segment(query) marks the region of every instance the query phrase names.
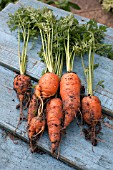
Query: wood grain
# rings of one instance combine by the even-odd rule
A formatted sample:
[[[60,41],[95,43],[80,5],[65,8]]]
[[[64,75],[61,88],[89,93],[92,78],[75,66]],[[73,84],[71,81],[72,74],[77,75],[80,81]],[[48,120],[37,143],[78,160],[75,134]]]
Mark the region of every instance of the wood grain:
[[[40,151],[35,154],[32,154],[28,148],[29,147],[26,143],[14,136],[8,132],[4,131],[5,130],[0,129],[0,165],[0,169],[2,170],[6,169],[8,170],[12,169],[21,170],[19,169],[27,170],[31,170],[31,166],[32,168],[32,170],[41,169],[39,170],[47,169],[45,170],[50,170],[50,166],[52,170],[56,169],[59,170],[63,169],[68,170],[74,170],[74,168],[70,167],[63,163],[55,159],[54,159],[50,156],[44,152]]]

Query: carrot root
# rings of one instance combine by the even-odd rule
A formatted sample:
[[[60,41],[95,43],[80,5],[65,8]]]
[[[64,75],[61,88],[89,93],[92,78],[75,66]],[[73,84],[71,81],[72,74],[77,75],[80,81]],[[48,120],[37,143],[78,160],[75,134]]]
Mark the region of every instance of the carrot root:
[[[15,92],[16,90],[17,95],[20,94],[24,94],[30,91],[31,87],[31,80],[29,76],[23,75],[17,75],[14,79],[14,81],[13,85]]]
[[[45,119],[43,119],[39,117],[33,117],[30,123],[28,130],[28,135],[29,139],[32,139],[36,134],[37,136],[37,137],[42,133],[43,133],[45,126]]]
[[[92,125],[96,125],[101,118],[102,116],[102,110],[101,103],[97,96],[86,96],[88,97],[84,97],[82,101],[82,111],[84,120],[87,124]]]
[[[79,111],[80,105],[80,96],[81,82],[78,76],[77,75],[77,74],[70,72],[71,73],[67,73],[62,76],[60,84],[60,93],[63,103],[63,110],[65,115],[64,124],[64,129],[73,121],[76,116],[77,112]]]
[[[28,135],[30,144],[30,148],[32,152],[36,149],[34,149],[36,146],[35,147],[36,141],[37,140],[38,138],[39,140],[42,135],[44,131],[45,127],[45,119],[42,119],[42,116],[41,118],[39,117],[33,117],[30,123],[28,130]]]
[[[84,121],[89,125],[89,129],[87,131],[86,129],[84,130],[85,138],[91,141],[92,145],[95,146],[97,145],[97,140],[96,135],[100,132],[101,128],[101,125],[100,120],[102,116],[102,112],[100,100],[99,101],[98,97],[94,96],[90,96],[90,95],[88,96],[83,98],[82,103],[82,110]]]
[[[59,145],[61,138],[61,133],[63,118],[62,105],[62,101],[58,98],[53,98],[55,99],[51,99],[47,104],[46,109],[46,114],[48,129],[49,137],[52,144],[51,145],[51,153],[53,154],[59,146]]]
[[[25,110],[26,107],[28,107],[30,101],[31,85],[31,81],[30,77],[29,77],[25,75],[17,75],[14,79],[13,87],[17,94],[17,96],[19,100],[20,103],[18,103],[20,104],[15,107],[18,108],[20,107],[20,115],[19,120],[17,126],[15,130],[16,131],[18,127],[21,122],[20,121],[24,119],[25,119],[23,113],[23,106]],[[24,106],[25,103],[25,108]]]
[[[38,83],[40,89],[41,95],[43,98],[48,98],[55,95],[58,89],[59,85],[59,78],[56,74],[52,73],[45,73],[40,79]]]

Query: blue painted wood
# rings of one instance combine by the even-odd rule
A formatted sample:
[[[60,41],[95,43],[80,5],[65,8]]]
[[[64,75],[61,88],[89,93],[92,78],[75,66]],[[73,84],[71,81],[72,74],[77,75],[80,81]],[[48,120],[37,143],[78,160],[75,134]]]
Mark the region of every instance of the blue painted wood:
[[[31,166],[32,168],[32,170],[37,170],[37,169],[41,170],[46,169],[46,170],[50,170],[50,166],[51,168],[51,170],[59,170],[63,169],[68,170],[72,170],[74,169],[61,162],[55,159],[54,159],[47,154],[46,153],[42,154],[37,154],[39,153],[32,154],[29,149],[29,147],[26,143],[22,141],[17,138],[12,139],[14,138],[10,134],[5,132],[5,131],[0,129],[0,166],[0,170],[14,170],[12,169],[21,170],[19,169],[27,170],[31,170]]]
[[[113,128],[113,120],[108,119],[110,118],[105,117],[103,122],[102,123],[102,130],[99,136],[102,140],[105,140],[103,142],[99,142],[97,146],[93,148],[94,152],[93,153],[91,143],[85,140],[80,128],[77,125],[77,124],[76,120],[72,122],[70,126],[67,128],[67,132],[62,138],[60,146],[60,154],[59,158],[60,160],[73,166],[74,168],[86,170],[97,170],[97,169],[101,170],[105,170],[107,169],[112,170],[113,166],[113,158],[112,160],[113,154],[113,129],[108,128],[105,126],[105,122],[109,122],[112,126]],[[14,133],[15,128],[17,124],[19,115],[19,110],[16,110],[15,107],[18,103],[18,101],[16,97],[16,94],[13,89],[13,84],[12,84],[15,73],[1,66],[0,67],[0,78],[1,76],[0,86],[0,127],[4,127],[5,129]],[[50,147],[51,145],[48,136],[47,131],[45,131],[43,136],[42,137],[37,143],[38,146],[43,150],[50,154]],[[26,131],[27,123],[23,122],[19,127],[15,135],[27,142],[28,142],[27,132]],[[27,117],[27,110],[25,110],[24,113]],[[56,154],[55,157],[57,156]]]

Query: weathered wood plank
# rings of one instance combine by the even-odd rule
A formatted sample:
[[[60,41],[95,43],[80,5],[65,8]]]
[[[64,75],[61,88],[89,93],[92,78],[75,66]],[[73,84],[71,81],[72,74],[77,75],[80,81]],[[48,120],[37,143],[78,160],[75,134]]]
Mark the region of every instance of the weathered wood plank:
[[[102,126],[102,131],[100,134],[100,138],[106,142],[99,142],[97,147],[94,147],[94,152],[92,151],[92,147],[90,143],[84,139],[84,137],[80,129],[77,125],[77,121],[73,121],[71,125],[68,127],[67,132],[62,138],[61,144],[60,146],[61,150],[59,158],[62,161],[67,163],[75,168],[79,169],[90,170],[90,169],[97,170],[97,169],[102,170],[107,169],[112,170],[113,164],[113,140],[112,133],[113,135],[113,130],[106,127],[103,121]],[[19,110],[16,110],[15,107],[18,102],[16,95],[13,89],[13,84],[12,84],[15,73],[7,69],[0,66],[0,75],[1,79],[0,84],[0,113],[1,117],[0,121],[0,125],[13,133],[17,124],[19,115]],[[43,150],[50,154],[50,143],[48,137],[47,131],[46,130],[44,134],[42,137],[37,143],[38,146]],[[26,133],[26,126],[27,126],[26,122],[23,122],[20,126],[15,135],[28,142],[27,134]],[[113,127],[113,121],[107,118],[104,119],[105,122],[109,121],[112,125]],[[27,115],[27,111],[24,111],[24,114]]]
[[[68,170],[72,170],[74,169],[61,162],[55,159],[54,159],[47,154],[46,153],[42,154],[37,154],[39,153],[33,154],[31,153],[29,149],[27,144],[21,140],[17,139],[19,138],[14,138],[13,140],[13,136],[12,136],[4,131],[0,129],[0,166],[0,170],[12,170],[14,169],[18,170],[22,169],[27,170],[31,170],[31,166],[32,168],[32,170],[41,169],[39,170],[47,169],[45,170],[50,170],[50,166],[52,170],[56,169],[59,170],[63,169]]]

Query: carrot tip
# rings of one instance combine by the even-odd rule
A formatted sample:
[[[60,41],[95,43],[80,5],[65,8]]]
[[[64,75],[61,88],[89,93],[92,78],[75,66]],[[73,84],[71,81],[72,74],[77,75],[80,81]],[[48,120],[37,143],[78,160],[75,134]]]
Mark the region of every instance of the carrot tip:
[[[64,127],[60,130],[61,134],[66,134],[66,127]]]
[[[29,140],[30,149],[31,153],[34,153],[37,148],[36,143],[34,140],[30,139]]]
[[[55,149],[51,148],[51,154],[54,154],[55,153]]]

